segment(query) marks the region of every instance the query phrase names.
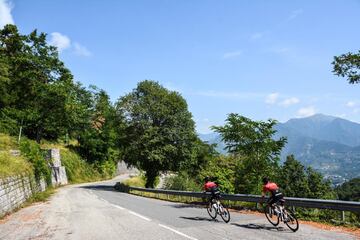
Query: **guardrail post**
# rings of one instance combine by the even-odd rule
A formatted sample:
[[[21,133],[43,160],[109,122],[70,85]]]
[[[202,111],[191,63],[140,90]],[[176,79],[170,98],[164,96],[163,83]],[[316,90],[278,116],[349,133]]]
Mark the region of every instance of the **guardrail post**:
[[[341,211],[342,215],[341,213],[341,218],[344,223],[345,221],[345,211]]]

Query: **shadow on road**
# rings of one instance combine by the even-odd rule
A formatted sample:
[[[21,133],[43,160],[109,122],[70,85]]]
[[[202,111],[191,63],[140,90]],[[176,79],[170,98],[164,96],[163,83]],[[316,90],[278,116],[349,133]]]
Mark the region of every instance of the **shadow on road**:
[[[181,216],[178,218],[186,219],[186,220],[201,221],[217,222],[220,222],[216,219],[207,218],[201,217],[185,217]]]
[[[204,206],[205,204],[198,202],[192,202],[194,203],[180,204],[170,205],[171,207],[178,208],[204,208]]]
[[[100,191],[116,191],[116,190],[113,185],[107,185],[101,184],[103,185],[95,185],[81,186],[80,188],[95,190]]]
[[[276,231],[274,230],[281,232],[289,232],[291,231],[287,231],[285,228],[281,227],[271,226],[263,224],[253,224],[255,223],[243,224],[232,223],[230,224],[239,227],[250,229],[262,229],[272,231]]]

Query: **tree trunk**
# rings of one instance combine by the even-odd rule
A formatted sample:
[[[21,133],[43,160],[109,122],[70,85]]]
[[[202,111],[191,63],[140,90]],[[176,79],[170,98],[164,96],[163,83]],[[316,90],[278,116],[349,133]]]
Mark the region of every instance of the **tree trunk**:
[[[145,175],[146,177],[146,182],[145,187],[148,188],[154,188],[155,186],[156,177],[158,176],[158,172],[153,170],[148,170]]]

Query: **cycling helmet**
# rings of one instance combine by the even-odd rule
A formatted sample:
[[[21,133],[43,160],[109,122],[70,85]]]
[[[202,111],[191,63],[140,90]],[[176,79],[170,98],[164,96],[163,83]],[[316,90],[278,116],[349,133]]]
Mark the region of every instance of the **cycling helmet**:
[[[205,183],[206,182],[210,181],[210,177],[208,176],[207,175],[204,179]]]
[[[269,182],[269,178],[265,176],[265,178],[264,176],[262,180],[263,184],[267,184]]]

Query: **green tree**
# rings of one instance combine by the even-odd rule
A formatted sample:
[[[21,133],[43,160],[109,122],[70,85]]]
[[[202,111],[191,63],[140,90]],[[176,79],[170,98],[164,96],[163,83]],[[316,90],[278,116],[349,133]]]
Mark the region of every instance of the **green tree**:
[[[338,195],[338,198],[341,200],[352,201],[360,201],[360,178],[354,178],[349,181],[344,183],[340,186],[336,187],[335,190]]]
[[[309,188],[309,194],[305,197],[313,198],[332,199],[336,198],[333,190],[332,189],[329,181],[324,180],[323,175],[312,168],[308,167],[306,171],[307,176],[307,180]]]
[[[208,176],[219,185],[221,191],[228,193],[234,193],[235,191],[236,166],[238,160],[234,155],[224,156],[223,155],[212,158],[207,165],[201,172],[199,181],[203,184],[203,179]]]
[[[181,165],[181,171],[185,171],[188,175],[193,176],[197,176],[203,168],[204,169],[208,164],[208,163],[219,156],[219,153],[215,150],[216,145],[214,144],[209,144],[205,142],[204,142],[197,137],[194,143],[194,148],[192,153],[192,157],[185,160]]]
[[[90,163],[97,163],[101,165],[106,161],[114,165],[118,157],[118,151],[116,147],[117,135],[116,127],[121,125],[121,122],[117,120],[114,107],[110,101],[108,94],[104,90],[100,90],[93,86],[91,112],[89,124],[84,130],[79,133],[78,138],[80,145],[78,149],[81,155]]]
[[[292,197],[305,197],[309,195],[308,178],[306,172],[306,168],[298,161],[297,161],[293,155],[289,155],[281,168],[279,176],[277,176],[279,186],[280,186],[285,196]]]
[[[68,126],[66,107],[69,92],[73,86],[72,76],[70,72],[59,59],[57,49],[47,44],[46,39],[46,34],[39,33],[35,30],[28,35],[21,35],[18,31],[17,27],[13,25],[6,25],[0,32],[0,58],[6,62],[5,66],[0,67],[1,77],[1,81],[0,88],[9,95],[5,97],[1,97],[2,110],[7,109],[7,112],[18,112],[13,116],[18,124],[24,124],[24,133],[32,139],[36,139],[39,142],[42,138],[51,139],[55,139],[64,134],[65,130]]]
[[[176,171],[180,169],[182,163],[193,157],[194,145],[196,138],[194,123],[190,112],[188,111],[186,102],[179,93],[167,90],[158,83],[153,81],[146,80],[139,83],[136,89],[125,96],[120,98],[117,104],[117,108],[118,114],[124,117],[125,125],[125,133],[121,141],[121,145],[124,146],[123,158],[129,164],[145,171],[146,181],[146,187],[154,187],[155,180],[161,171]]]
[[[359,83],[360,81],[360,51],[357,53],[349,53],[334,57],[334,61],[332,62],[333,66],[333,71],[335,75],[343,77],[346,77],[350,84]]]
[[[216,132],[220,133],[223,140],[229,153],[241,157],[241,164],[238,164],[237,175],[237,191],[245,193],[256,193],[260,190],[261,176],[266,175],[273,176],[275,171],[278,167],[279,157],[282,149],[286,142],[286,138],[282,137],[278,140],[274,140],[273,135],[277,132],[273,128],[277,121],[269,119],[267,122],[261,121],[252,121],[251,119],[232,113],[228,115],[225,126],[216,126],[212,127]]]

